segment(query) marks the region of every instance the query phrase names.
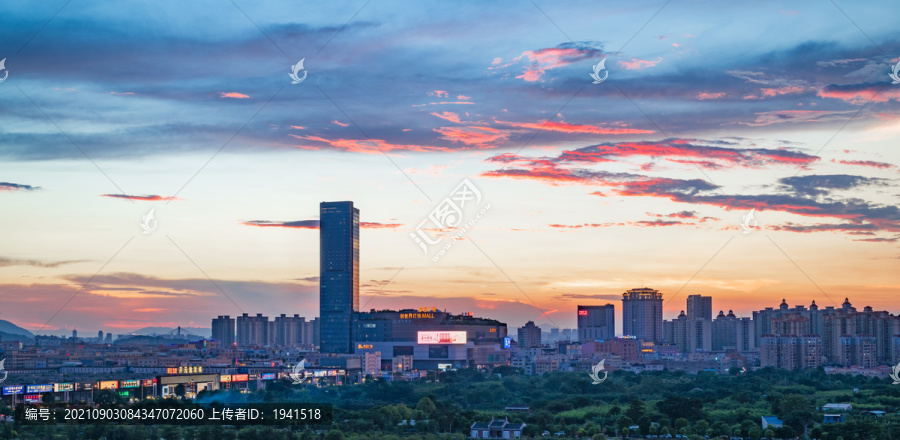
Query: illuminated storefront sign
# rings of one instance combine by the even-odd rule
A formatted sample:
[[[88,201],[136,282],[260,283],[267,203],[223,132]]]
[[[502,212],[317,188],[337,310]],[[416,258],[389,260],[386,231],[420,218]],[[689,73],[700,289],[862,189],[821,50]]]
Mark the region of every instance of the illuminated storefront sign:
[[[24,397],[24,403],[29,404],[35,404],[40,403],[41,399],[41,398],[40,394],[26,394]]]
[[[511,338],[509,337],[504,337],[503,340],[503,348],[505,349],[509,349],[511,346]]]
[[[358,349],[373,349],[373,345],[371,344],[358,344]]]
[[[53,392],[53,384],[40,384],[38,385],[27,385],[25,391],[26,394],[42,393],[49,392]]]
[[[232,376],[230,375],[220,375],[220,382],[224,383],[231,382],[232,380]]]
[[[422,308],[424,309],[419,309],[420,311],[416,313],[400,313],[400,319],[434,319],[434,314],[430,311],[422,311],[425,310],[429,310],[431,309],[426,309]]]
[[[261,375],[261,379],[264,380],[274,380],[275,378],[275,373],[265,373]]]
[[[2,389],[2,394],[5,395],[23,394],[24,392],[24,386],[20,385],[15,385],[17,386],[4,386]]]
[[[142,385],[145,387],[155,386],[156,384],[156,380],[155,378],[153,379],[146,379],[142,381]]]
[[[464,331],[419,331],[417,340],[419,344],[466,344],[467,340],[467,333]]]
[[[108,389],[114,389],[118,388],[118,381],[103,381],[99,382],[99,389],[103,390]]]
[[[588,310],[578,310],[578,315],[581,316],[588,316]]]
[[[202,366],[181,366],[177,367],[167,367],[167,374],[202,374],[203,370]]]
[[[54,392],[58,392],[73,391],[75,390],[75,384],[73,383],[56,383],[58,384],[54,384],[53,388]]]
[[[247,374],[233,374],[231,378],[232,382],[245,382],[249,380],[249,375]]]
[[[119,388],[135,388],[140,386],[140,380],[126,380],[121,382]]]

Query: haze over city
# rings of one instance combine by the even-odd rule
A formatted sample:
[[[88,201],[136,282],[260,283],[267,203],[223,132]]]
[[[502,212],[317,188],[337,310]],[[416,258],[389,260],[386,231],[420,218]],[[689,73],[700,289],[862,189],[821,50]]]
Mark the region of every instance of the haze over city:
[[[176,12],[147,1],[120,5],[70,4],[37,33],[63,3],[1,5],[0,54],[10,75],[0,86],[0,163],[0,318],[43,334],[125,332],[144,327],[208,327],[216,314],[318,315],[319,202],[349,200],[360,210],[360,310],[434,307],[495,318],[515,329],[526,322],[574,329],[577,304],[614,304],[619,315],[623,291],[645,285],[663,293],[665,319],[677,317],[689,295],[713,296],[713,312],[733,310],[739,316],[782,303],[839,307],[843,300],[897,314],[900,150],[890,146],[900,132],[900,88],[887,77],[900,52],[897,27],[886,3],[857,5],[849,14],[862,30],[831,4],[798,3],[788,10],[771,1],[740,5],[741,22],[733,21],[736,6],[672,2],[644,32],[634,32],[660,9],[658,4],[546,4],[539,10],[514,3],[431,5],[372,3],[347,22],[358,6],[241,5],[241,10],[216,2],[186,3]],[[425,255],[410,234],[463,179],[469,179],[492,208],[438,262]],[[304,58],[308,78],[290,85],[291,67]],[[604,58],[609,78],[593,85],[589,73]],[[152,208],[158,227],[145,235],[140,223]],[[746,234],[739,228],[752,208],[758,229]],[[579,11],[602,6],[602,19]]]

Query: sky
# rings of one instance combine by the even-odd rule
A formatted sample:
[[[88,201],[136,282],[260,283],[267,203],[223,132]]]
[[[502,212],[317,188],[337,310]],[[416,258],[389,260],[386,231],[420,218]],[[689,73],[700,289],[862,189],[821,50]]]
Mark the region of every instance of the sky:
[[[714,312],[733,310],[739,317],[781,303],[838,307],[843,300],[897,314],[900,151],[900,87],[889,76],[900,59],[900,35],[888,2],[758,2],[739,4],[700,1],[586,2],[329,2],[325,4],[230,1],[97,3],[11,0],[0,5],[0,103],[0,317],[40,334],[127,332],[147,326],[207,327],[216,315],[297,313],[311,319],[318,314],[318,208],[321,201],[352,200],[361,213],[361,310],[430,307],[500,319],[513,328],[531,320],[545,327],[574,328],[577,304],[614,304],[621,322],[621,293],[642,285],[662,291],[666,318],[676,317],[690,294],[712,295]]]

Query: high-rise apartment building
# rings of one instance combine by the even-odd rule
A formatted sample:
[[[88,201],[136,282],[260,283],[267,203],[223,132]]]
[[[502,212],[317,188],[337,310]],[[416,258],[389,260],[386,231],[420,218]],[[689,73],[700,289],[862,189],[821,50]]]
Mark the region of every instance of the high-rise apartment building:
[[[282,347],[293,347],[302,345],[303,334],[302,335],[305,322],[305,318],[295,314],[292,317],[282,314],[274,319],[274,345]]]
[[[237,345],[242,347],[247,346],[264,346],[269,344],[269,324],[268,317],[258,314],[255,316],[250,316],[246,313],[244,313],[236,318],[236,341]]]
[[[303,322],[303,329],[301,335],[301,344],[304,346],[320,346],[320,319],[317,317],[310,321]]]
[[[760,337],[760,366],[765,367],[772,367],[790,370],[816,368],[822,364],[822,350],[821,337],[814,335],[797,336],[793,335],[776,335],[771,334]]]
[[[650,288],[637,288],[623,292],[623,335],[628,336],[633,336],[648,342],[663,341],[662,293]]]
[[[891,338],[892,354],[892,360],[890,361],[890,365],[895,365],[900,364],[900,335],[896,335]]]
[[[527,348],[539,346],[542,344],[541,337],[541,329],[537,326],[532,321],[528,321],[524,326],[518,329],[518,337],[517,342],[520,348]]]
[[[877,361],[876,350],[877,350],[876,339],[874,336],[842,336],[840,340],[841,362],[847,366],[858,366],[864,368],[872,368],[877,365]]]
[[[679,347],[679,351],[685,353],[689,353],[701,351],[712,351],[712,320],[700,318],[689,319],[683,310],[680,315],[673,323],[674,340],[672,342]]]
[[[615,337],[615,312],[613,303],[604,305],[592,306],[577,305],[577,323],[578,341],[583,342],[610,339]]]
[[[359,309],[359,212],[349,200],[340,202],[321,202],[320,207],[320,309],[321,331],[320,352],[325,353],[353,353],[354,331],[353,316]]]
[[[688,319],[706,319],[711,320],[713,319],[712,312],[712,297],[697,295],[688,295],[686,302],[687,307],[686,310],[686,315]]]
[[[235,341],[235,333],[236,329],[235,324],[235,319],[230,317],[229,315],[219,315],[218,317],[213,319],[211,327],[212,339],[220,341],[223,348],[233,348]]]

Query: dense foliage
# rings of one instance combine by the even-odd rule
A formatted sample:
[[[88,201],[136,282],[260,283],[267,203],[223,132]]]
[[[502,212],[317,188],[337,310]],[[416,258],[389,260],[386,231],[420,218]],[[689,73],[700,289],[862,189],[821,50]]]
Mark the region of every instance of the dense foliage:
[[[507,417],[511,422],[527,422],[523,438],[540,437],[544,431],[565,433],[566,437],[596,439],[682,433],[690,438],[742,437],[747,438],[804,438],[828,440],[884,440],[900,438],[900,388],[887,380],[859,376],[827,375],[822,370],[794,372],[766,369],[744,374],[717,375],[708,372],[690,376],[681,372],[613,373],[603,384],[593,385],[585,373],[555,373],[529,377],[510,367],[500,367],[490,375],[471,369],[429,375],[429,379],[414,382],[370,380],[363,384],[334,387],[293,386],[286,382],[270,383],[265,391],[247,395],[227,392],[201,393],[198,402],[221,401],[233,402],[248,401],[329,403],[335,406],[334,425],[295,429],[275,427],[167,426],[137,427],[133,426],[27,427],[5,423],[0,431],[0,438],[41,439],[134,439],[149,440],[254,439],[277,440],[285,439],[324,440],[355,439],[465,439],[473,422]],[[842,423],[822,424],[825,403],[849,403],[854,406]],[[786,423],[783,428],[761,430],[762,416],[777,416]],[[523,403],[531,407],[532,413],[505,413],[504,406]],[[865,411],[882,410],[889,414],[877,417]]]

